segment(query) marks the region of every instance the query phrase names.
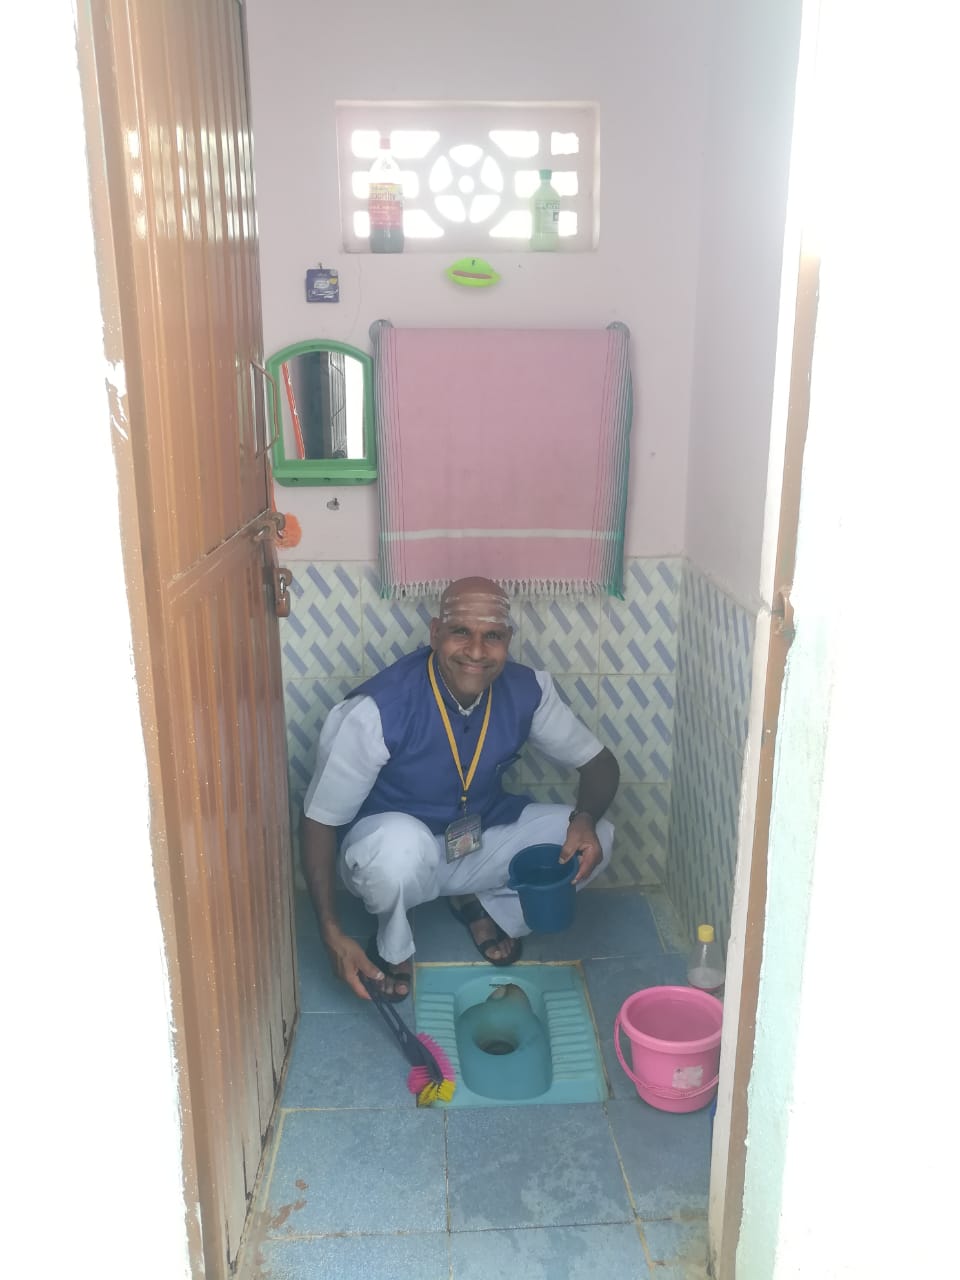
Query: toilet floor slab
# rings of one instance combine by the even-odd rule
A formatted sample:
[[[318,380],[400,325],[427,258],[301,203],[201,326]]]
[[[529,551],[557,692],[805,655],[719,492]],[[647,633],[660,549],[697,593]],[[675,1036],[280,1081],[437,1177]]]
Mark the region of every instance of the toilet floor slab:
[[[498,970],[483,964],[416,964],[414,995],[417,1033],[429,1035],[447,1055],[455,1072],[457,1087],[449,1108],[595,1102],[607,1100],[609,1091],[593,1017],[581,968],[578,963],[522,963]],[[496,988],[510,983],[523,992],[549,1038],[550,1066],[548,1087],[534,1096],[517,1097],[489,1096],[474,1089],[466,1082],[457,1033],[458,1022],[466,1012],[487,1000]],[[505,1072],[513,1068],[508,1055],[499,1060]]]

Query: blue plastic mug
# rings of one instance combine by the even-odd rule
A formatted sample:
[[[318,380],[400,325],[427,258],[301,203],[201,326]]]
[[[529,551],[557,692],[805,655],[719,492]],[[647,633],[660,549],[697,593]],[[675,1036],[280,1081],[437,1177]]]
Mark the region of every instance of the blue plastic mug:
[[[508,887],[517,892],[525,921],[532,931],[540,933],[558,932],[570,927],[573,922],[575,911],[576,888],[571,884],[580,864],[580,853],[564,864],[558,863],[562,846],[555,844],[539,844],[522,849],[510,860]]]

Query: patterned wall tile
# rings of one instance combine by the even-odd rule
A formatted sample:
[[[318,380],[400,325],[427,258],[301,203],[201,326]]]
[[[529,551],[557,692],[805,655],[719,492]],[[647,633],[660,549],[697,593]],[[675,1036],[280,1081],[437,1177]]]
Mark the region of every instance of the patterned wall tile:
[[[752,615],[692,568],[683,579],[680,648],[680,661],[684,668],[685,682],[734,748],[741,751],[746,738],[755,619]]]
[[[592,598],[527,599],[516,601],[512,610],[518,620],[520,635],[519,647],[514,645],[513,650],[521,661],[533,667],[550,671],[554,675],[597,672],[600,634],[599,600]]]
[[[736,855],[741,758],[711,724],[696,701],[689,722],[683,709],[678,716],[677,753],[672,790],[670,851],[666,882],[672,900],[692,937],[697,923],[712,922],[724,948],[728,940]]]
[[[568,806],[572,809],[576,794],[575,782],[572,786],[564,783],[552,784],[524,784],[518,787],[509,788],[514,792],[521,791],[532,798],[536,803],[551,804],[557,804]]]
[[[553,672],[562,696],[619,758],[624,777],[614,810],[618,825],[617,859],[605,883],[654,883],[668,876],[684,919],[709,909],[724,928],[719,905],[732,878],[731,825],[739,789],[739,757],[732,747],[742,745],[748,699],[753,618],[680,559],[630,559],[625,566],[625,599],[517,599],[513,604],[515,635],[511,650],[517,659]],[[437,601],[386,601],[380,598],[376,564],[322,562],[295,566],[292,617],[281,622],[292,807],[297,812],[312,771],[319,728],[330,707],[361,680],[426,640]],[[512,774],[509,786],[561,804],[573,803],[577,781],[530,750]],[[680,754],[680,721],[686,729]]]
[[[670,785],[650,785],[627,783],[621,785],[608,816],[616,828],[614,855],[607,882],[619,885],[634,884],[659,884],[663,882],[667,866],[670,813]]]
[[[361,584],[360,568],[356,565],[323,562],[295,566],[291,589],[291,615],[279,623],[284,679],[302,679],[312,676],[326,678],[361,675],[361,642],[359,608]]]
[[[387,600],[380,596],[380,579],[377,565],[363,565],[361,576],[360,617],[362,632],[362,663],[364,676],[370,676],[381,670],[400,657],[429,642],[430,619],[438,613],[439,601],[434,599]]]
[[[724,947],[728,939],[736,855],[743,744],[746,738],[754,617],[688,565],[683,576],[680,639],[674,729],[669,855],[666,880],[670,896],[690,936],[698,922],[712,922]]]
[[[607,816],[615,827],[614,855],[609,868],[602,878],[602,887],[662,884],[667,854],[667,834],[670,811],[669,787],[629,785],[621,787]],[[527,784],[520,788],[538,803],[552,803],[571,807],[575,799],[575,780],[572,784],[534,785]]]
[[[673,726],[676,678],[666,675],[644,676],[603,676],[599,680],[599,703],[598,737],[617,755],[623,781],[667,784],[670,779],[673,743]]]
[[[554,684],[560,696],[592,733],[597,734],[598,708],[597,676],[585,675],[554,676]],[[520,783],[546,784],[555,782],[576,780],[576,770],[563,768],[554,764],[538,751],[531,747],[526,747],[515,772]]]
[[[313,774],[316,756],[316,746],[322,724],[331,708],[345,697],[355,685],[356,681],[343,678],[327,679],[307,679],[285,680],[284,695],[287,731],[289,782],[290,794],[302,797]]]
[[[626,562],[624,578],[624,601],[605,599],[602,605],[599,663],[601,672],[613,674],[674,674],[676,667],[681,607],[682,560],[674,559],[652,561],[635,559]]]

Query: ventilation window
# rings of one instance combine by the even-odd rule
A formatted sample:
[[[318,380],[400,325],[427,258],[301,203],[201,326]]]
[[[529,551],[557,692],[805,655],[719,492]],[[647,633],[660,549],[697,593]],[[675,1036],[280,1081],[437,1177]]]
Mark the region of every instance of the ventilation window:
[[[337,109],[342,231],[345,251],[369,252],[368,175],[382,136],[387,136],[402,175],[404,251],[483,252],[485,246],[524,251],[531,236],[530,196],[539,184],[539,169],[552,169],[552,182],[561,199],[560,227],[561,251],[584,251],[596,247],[596,189],[597,127],[595,107],[576,104],[465,104],[339,103]]]

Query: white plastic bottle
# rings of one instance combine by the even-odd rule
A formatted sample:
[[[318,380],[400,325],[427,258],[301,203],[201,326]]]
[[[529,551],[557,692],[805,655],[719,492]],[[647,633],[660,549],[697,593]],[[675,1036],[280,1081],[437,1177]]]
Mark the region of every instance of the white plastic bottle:
[[[402,176],[398,164],[391,154],[389,137],[383,135],[380,139],[380,150],[370,169],[369,179],[368,209],[370,221],[370,250],[374,253],[387,253],[402,252],[404,246],[402,187]]]
[[[689,956],[687,974],[690,985],[714,995],[721,995],[725,979],[724,963],[719,943],[716,941],[714,927],[708,924],[700,924],[697,931],[697,942]]]
[[[559,225],[560,197],[551,183],[552,171],[548,169],[540,169],[539,174],[541,180],[540,185],[534,193],[531,203],[532,217],[532,234],[530,244],[531,249],[537,251],[555,251],[559,245]]]

